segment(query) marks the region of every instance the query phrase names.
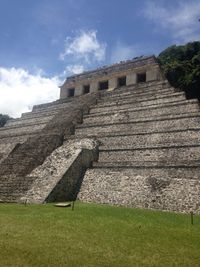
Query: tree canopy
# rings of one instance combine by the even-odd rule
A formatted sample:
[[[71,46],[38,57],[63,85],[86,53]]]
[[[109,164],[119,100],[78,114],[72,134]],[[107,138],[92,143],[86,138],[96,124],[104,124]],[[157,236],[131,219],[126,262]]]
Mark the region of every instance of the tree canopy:
[[[7,115],[0,114],[0,127],[3,127],[7,121],[8,120],[11,118]]]
[[[192,42],[185,45],[176,46],[176,45],[169,47],[159,54],[158,58],[158,62],[159,62],[163,70],[166,77],[169,81],[172,86],[179,88],[185,91],[188,98],[196,98],[200,99],[200,42],[196,41],[197,42]]]

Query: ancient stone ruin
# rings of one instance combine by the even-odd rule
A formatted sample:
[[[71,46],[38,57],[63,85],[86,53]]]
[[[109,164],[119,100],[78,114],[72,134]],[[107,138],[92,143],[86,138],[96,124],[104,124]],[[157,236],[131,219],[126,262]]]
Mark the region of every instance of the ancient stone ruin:
[[[55,102],[34,106],[32,112],[22,114],[21,118],[10,120],[0,131],[0,201],[5,202],[19,202],[40,203],[78,199],[85,202],[92,202],[142,208],[148,208],[184,212],[193,212],[200,214],[200,119],[199,104],[197,100],[187,100],[183,92],[172,88],[164,78],[154,56],[137,58],[106,67],[69,77],[61,87],[60,99]]]

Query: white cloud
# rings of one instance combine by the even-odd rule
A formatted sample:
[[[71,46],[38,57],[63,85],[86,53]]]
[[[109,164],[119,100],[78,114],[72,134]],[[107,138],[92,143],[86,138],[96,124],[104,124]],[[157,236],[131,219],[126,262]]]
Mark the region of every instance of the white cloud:
[[[93,30],[89,31],[85,31],[81,30],[74,38],[70,37],[66,37],[64,52],[60,54],[60,59],[63,60],[68,56],[72,56],[75,59],[79,60],[83,60],[87,63],[91,63],[91,62],[95,61],[99,62],[104,60],[105,58],[106,49],[106,45],[105,43],[101,43],[97,38],[97,31]]]
[[[34,75],[23,69],[19,68],[6,68],[0,67],[0,113],[7,114],[13,117],[20,117],[21,113],[26,112],[31,110],[33,105],[48,102],[53,101],[59,98],[59,90],[58,85],[60,82],[57,77],[50,78],[46,78],[42,76],[42,72],[40,71]]]
[[[83,65],[75,64],[73,65],[69,65],[67,66],[65,71],[64,72],[65,75],[70,74],[79,74],[83,72],[84,71],[84,67]]]
[[[169,7],[165,6],[163,1],[148,1],[145,6],[144,11],[144,16],[152,21],[156,24],[158,29],[162,30],[166,30],[169,32],[171,32],[173,37],[176,42],[180,42],[184,41],[185,42],[199,40],[200,38],[200,24],[198,21],[200,14],[200,1],[194,0],[188,1],[178,1],[177,7],[174,4]]]

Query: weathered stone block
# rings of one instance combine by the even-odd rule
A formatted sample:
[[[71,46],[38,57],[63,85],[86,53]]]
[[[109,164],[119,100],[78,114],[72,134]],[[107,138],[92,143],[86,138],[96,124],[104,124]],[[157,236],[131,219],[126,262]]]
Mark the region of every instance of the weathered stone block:
[[[26,195],[21,198],[22,202],[26,200],[30,203],[38,203],[60,201],[66,201],[75,200],[80,187],[83,176],[86,169],[91,166],[92,162],[97,159],[98,153],[98,143],[92,140],[86,139],[78,141],[71,141],[65,142],[62,146],[57,149],[45,160],[43,164],[39,166],[30,173],[28,177],[34,178],[34,181]]]
[[[78,198],[79,200],[89,202],[94,202],[98,203],[141,208],[148,208],[184,212],[190,212],[192,209],[196,214],[200,214],[199,196],[200,188],[200,183],[198,173],[200,169],[194,168],[148,168],[146,169],[142,168],[138,169],[120,168],[121,169],[115,168],[100,168],[90,169],[86,172]]]

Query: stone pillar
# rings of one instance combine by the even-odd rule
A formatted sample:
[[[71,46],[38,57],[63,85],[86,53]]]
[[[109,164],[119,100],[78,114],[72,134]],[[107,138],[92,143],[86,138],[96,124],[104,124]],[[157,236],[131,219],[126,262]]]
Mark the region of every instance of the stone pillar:
[[[97,92],[98,90],[98,82],[92,82],[90,85],[90,92],[92,93],[93,92]]]
[[[118,78],[114,77],[110,79],[109,80],[108,90],[112,90],[116,88],[117,88],[117,79]]]
[[[126,85],[129,86],[127,85],[132,85],[137,83],[137,77],[136,73],[129,73],[128,75],[127,73],[126,80]]]
[[[63,99],[68,97],[68,93],[66,88],[62,87],[60,89],[60,99]]]
[[[146,75],[146,80],[147,82],[152,81],[159,80],[159,75],[160,77],[159,73],[159,69],[157,68],[154,68],[147,70]]]
[[[83,94],[83,86],[81,85],[77,85],[75,89],[75,96],[78,96]]]

